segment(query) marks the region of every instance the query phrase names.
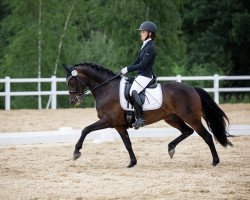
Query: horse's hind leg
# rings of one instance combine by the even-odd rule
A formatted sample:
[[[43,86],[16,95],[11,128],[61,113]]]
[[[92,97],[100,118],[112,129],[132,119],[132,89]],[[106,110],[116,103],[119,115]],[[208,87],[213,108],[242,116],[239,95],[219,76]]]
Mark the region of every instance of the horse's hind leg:
[[[175,152],[175,148],[177,145],[178,144],[189,136],[194,132],[194,130],[190,128],[190,127],[186,125],[184,121],[176,115],[171,115],[171,116],[164,119],[165,121],[165,122],[181,131],[181,135],[172,141],[168,144],[168,151],[170,158],[173,158]]]
[[[212,136],[203,125],[201,122],[197,122],[197,123],[194,124],[196,125],[192,125],[192,129],[193,127],[194,129],[203,139],[207,144],[209,146],[213,159],[212,165],[215,166],[220,162],[215,146],[213,140]]]
[[[120,135],[127,150],[129,154],[130,158],[130,164],[126,167],[130,168],[137,164],[137,160],[133,151],[131,142],[126,128],[122,127],[116,127],[116,129]]]

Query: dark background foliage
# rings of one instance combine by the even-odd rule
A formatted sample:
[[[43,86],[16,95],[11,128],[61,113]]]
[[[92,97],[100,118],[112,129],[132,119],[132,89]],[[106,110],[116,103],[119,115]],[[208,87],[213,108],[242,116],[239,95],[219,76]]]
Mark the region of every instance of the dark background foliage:
[[[60,67],[62,63],[73,64],[88,61],[98,63],[116,72],[120,70],[122,66],[126,66],[133,62],[141,45],[140,38],[137,29],[142,22],[146,20],[154,21],[158,25],[157,44],[157,59],[155,65],[155,72],[156,76],[189,75],[211,75],[215,74],[226,75],[250,75],[250,38],[250,17],[249,13],[250,3],[244,0],[216,0],[212,1],[204,0],[160,0],[156,1],[142,0],[122,0],[118,1],[112,0],[62,0],[58,1],[42,0],[0,0],[0,78],[7,76],[14,78],[28,77],[37,77],[39,73],[41,77],[49,77],[53,75],[64,78],[64,72]],[[22,100],[17,97],[12,100],[13,108],[36,107],[36,102],[32,104],[30,100]],[[36,85],[17,84],[11,89],[16,90],[36,90]],[[232,85],[249,86],[249,82],[234,81],[234,82],[224,82],[223,86]],[[59,107],[68,106],[64,98],[59,98]],[[43,108],[49,99],[43,98]],[[42,89],[49,89],[49,85],[43,84]],[[0,84],[0,91],[4,90],[4,85]],[[65,23],[69,15],[69,19],[65,30]],[[38,65],[39,56],[41,60],[40,69]],[[41,45],[40,54],[38,46],[39,40]],[[39,23],[39,14],[41,14],[41,23]],[[4,106],[0,98],[0,107]]]

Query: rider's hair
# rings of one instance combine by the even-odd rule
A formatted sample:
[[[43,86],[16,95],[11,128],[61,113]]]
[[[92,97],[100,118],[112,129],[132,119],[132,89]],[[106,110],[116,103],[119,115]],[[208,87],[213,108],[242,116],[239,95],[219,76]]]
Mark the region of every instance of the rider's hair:
[[[152,40],[155,40],[156,38],[156,34],[151,32],[151,36],[150,36]]]

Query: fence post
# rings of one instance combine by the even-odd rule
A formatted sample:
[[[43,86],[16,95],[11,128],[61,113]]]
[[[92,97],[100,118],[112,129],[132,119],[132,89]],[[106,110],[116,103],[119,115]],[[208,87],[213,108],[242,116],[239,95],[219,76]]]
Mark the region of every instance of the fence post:
[[[57,107],[57,97],[56,93],[57,91],[57,87],[56,76],[52,76],[51,79],[51,109],[56,109]]]
[[[177,77],[176,81],[181,83],[181,75],[177,75],[176,77]]]
[[[219,75],[218,74],[214,74],[214,99],[217,104],[219,104]]]
[[[5,110],[10,110],[10,104],[11,106],[10,100],[11,102],[10,93],[10,89],[11,91],[10,86],[10,77],[5,77]]]

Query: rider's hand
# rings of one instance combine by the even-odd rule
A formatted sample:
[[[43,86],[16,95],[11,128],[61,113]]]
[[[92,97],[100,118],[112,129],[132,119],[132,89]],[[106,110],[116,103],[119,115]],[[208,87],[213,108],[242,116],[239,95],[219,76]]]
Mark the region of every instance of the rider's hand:
[[[125,68],[122,68],[120,72],[123,74],[126,74],[128,71],[127,67],[123,67]]]

